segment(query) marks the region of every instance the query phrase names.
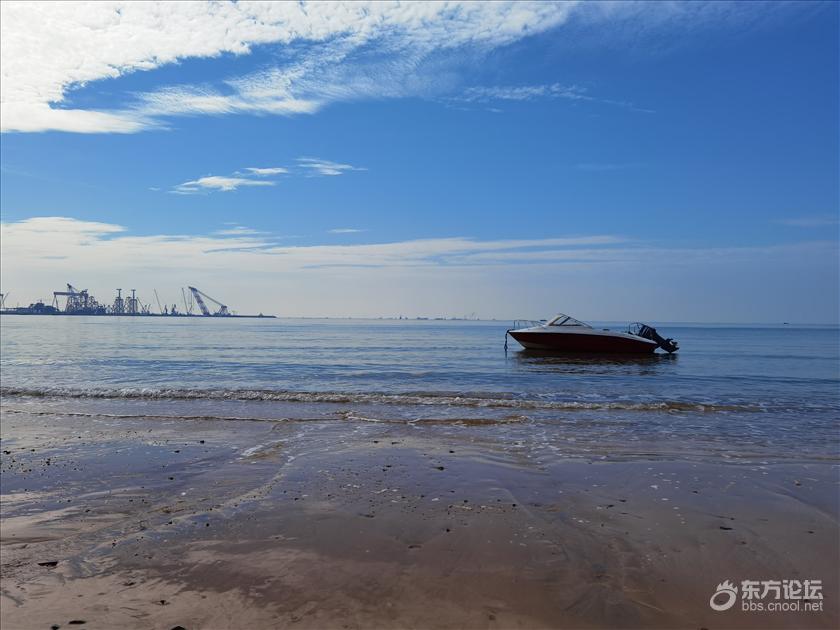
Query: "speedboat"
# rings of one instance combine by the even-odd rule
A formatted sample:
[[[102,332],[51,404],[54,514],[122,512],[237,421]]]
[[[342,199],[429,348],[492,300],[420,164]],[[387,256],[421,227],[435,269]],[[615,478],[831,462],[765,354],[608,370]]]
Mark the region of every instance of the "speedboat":
[[[678,350],[678,344],[674,340],[661,337],[653,327],[639,323],[631,324],[626,332],[614,331],[607,329],[598,330],[587,324],[564,314],[560,314],[546,322],[526,322],[522,328],[519,322],[514,322],[514,328],[506,332],[526,349],[562,352],[617,354],[628,354],[651,353],[657,348],[661,348],[670,354]]]

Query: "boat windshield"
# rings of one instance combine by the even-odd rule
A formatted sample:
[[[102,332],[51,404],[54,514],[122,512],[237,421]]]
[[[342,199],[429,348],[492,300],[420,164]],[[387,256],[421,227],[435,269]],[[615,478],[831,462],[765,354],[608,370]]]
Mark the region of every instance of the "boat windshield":
[[[548,322],[547,326],[576,326],[588,328],[592,328],[589,325],[564,314],[559,314],[554,318]]]

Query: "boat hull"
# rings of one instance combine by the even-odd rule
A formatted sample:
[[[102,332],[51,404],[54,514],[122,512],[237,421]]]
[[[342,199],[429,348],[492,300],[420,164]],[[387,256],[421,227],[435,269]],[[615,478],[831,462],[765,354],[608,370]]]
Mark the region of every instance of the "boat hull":
[[[510,331],[510,335],[526,349],[539,350],[547,350],[555,352],[570,353],[634,354],[652,354],[658,345],[642,338],[635,338],[630,335],[605,335],[595,334],[557,333],[521,330],[523,331]]]

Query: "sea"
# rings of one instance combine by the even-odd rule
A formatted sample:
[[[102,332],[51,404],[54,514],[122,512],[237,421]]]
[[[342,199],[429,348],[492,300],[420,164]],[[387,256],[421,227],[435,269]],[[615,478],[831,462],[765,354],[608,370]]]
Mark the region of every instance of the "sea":
[[[524,445],[542,457],[603,459],[666,458],[759,462],[786,461],[837,461],[840,456],[840,334],[838,326],[655,324],[661,335],[678,340],[679,353],[629,357],[554,355],[525,351],[505,335],[511,321],[380,320],[372,319],[288,319],[2,316],[0,320],[0,382],[3,414],[47,414],[59,422],[70,416],[114,420],[143,417],[161,421],[230,419],[298,423],[343,423],[349,427],[385,422],[417,431],[466,432],[471,438],[511,446]],[[621,329],[620,324],[596,323],[597,327]]]

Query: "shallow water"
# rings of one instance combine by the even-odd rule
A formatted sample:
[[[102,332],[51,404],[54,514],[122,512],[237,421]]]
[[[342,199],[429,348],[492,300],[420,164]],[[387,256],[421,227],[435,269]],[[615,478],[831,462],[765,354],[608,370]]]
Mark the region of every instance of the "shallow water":
[[[68,413],[110,417],[131,416],[253,418],[285,420],[333,419],[345,422],[398,422],[474,431],[478,437],[513,444],[520,440],[559,456],[664,456],[676,453],[695,457],[837,459],[840,423],[840,331],[837,327],[657,325],[659,332],[680,342],[679,354],[623,358],[588,356],[549,356],[522,351],[512,339],[505,353],[504,334],[511,322],[115,318],[3,316],[0,364],[5,412]]]

